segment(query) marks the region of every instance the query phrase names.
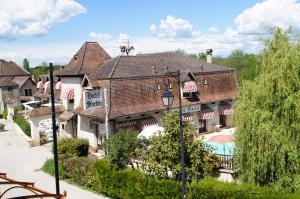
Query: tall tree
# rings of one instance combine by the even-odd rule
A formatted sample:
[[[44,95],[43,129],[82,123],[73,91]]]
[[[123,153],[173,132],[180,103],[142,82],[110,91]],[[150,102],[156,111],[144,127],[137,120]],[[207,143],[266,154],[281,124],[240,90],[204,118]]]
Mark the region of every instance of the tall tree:
[[[266,42],[266,47],[261,56],[261,72],[254,82],[247,81],[243,84],[240,90],[240,95],[236,103],[235,120],[237,128],[237,158],[241,179],[244,181],[253,182],[260,185],[269,185],[274,184],[280,188],[286,188],[293,192],[299,188],[300,156],[300,62],[300,43],[291,43],[287,33],[283,33],[280,29],[274,29],[272,38]]]
[[[23,68],[29,72],[30,71],[30,67],[29,62],[27,58],[24,58],[23,61]]]
[[[180,127],[178,119],[179,117],[179,112],[175,112],[166,115],[163,120],[165,131],[159,136],[153,137],[150,141],[150,146],[144,158],[145,168],[150,169],[152,173],[159,177],[168,178],[171,171],[173,179],[180,180],[181,178],[181,166],[180,141],[179,137],[180,133]],[[200,140],[194,140],[194,134],[195,130],[188,122],[184,121],[185,157],[185,163],[187,178],[188,180],[197,179],[201,179],[205,176],[211,174],[212,170],[216,167],[218,162],[216,157],[209,154],[211,149]]]

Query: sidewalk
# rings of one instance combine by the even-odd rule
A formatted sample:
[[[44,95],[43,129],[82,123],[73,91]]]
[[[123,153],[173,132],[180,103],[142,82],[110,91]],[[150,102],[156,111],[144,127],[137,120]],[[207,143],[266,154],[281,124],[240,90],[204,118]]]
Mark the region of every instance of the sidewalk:
[[[39,188],[43,189],[49,192],[55,193],[55,181],[53,177],[39,170],[45,161],[53,156],[51,152],[51,146],[41,146],[30,148],[26,148],[19,140],[14,132],[8,130],[8,131],[0,133],[0,172],[8,173],[7,174],[8,177],[21,181],[35,182],[35,186]],[[65,189],[67,192],[67,198],[74,199],[104,199],[107,197],[100,196],[85,190],[83,190],[73,185],[71,185],[63,181],[60,181],[60,189],[62,193]],[[25,192],[17,188],[14,193],[18,192],[19,194]],[[0,187],[0,192],[3,191],[1,185]],[[17,195],[5,195],[11,197]]]

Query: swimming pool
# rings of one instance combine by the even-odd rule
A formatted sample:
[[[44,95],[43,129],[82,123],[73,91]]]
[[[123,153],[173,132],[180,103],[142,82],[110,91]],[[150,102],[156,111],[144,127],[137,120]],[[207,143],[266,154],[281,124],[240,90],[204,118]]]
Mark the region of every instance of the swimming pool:
[[[224,144],[220,144],[208,141],[204,142],[213,148],[212,153],[215,154],[229,155],[233,155],[234,151],[235,143],[233,142],[229,142]]]

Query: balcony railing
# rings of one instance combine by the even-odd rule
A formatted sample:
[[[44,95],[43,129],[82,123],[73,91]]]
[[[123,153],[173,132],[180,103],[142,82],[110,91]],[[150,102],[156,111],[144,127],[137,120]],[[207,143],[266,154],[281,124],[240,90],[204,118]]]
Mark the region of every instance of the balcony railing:
[[[225,169],[231,170],[232,171],[234,170],[234,166],[235,156],[231,155],[217,154],[213,154],[215,155],[219,158],[220,162],[220,168]]]

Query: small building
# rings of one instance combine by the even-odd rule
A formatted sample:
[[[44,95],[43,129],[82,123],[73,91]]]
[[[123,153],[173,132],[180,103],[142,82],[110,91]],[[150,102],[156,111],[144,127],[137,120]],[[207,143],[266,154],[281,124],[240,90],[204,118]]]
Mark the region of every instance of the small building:
[[[9,98],[13,99],[18,105],[22,100],[22,102],[29,101],[32,99],[33,94],[36,90],[36,86],[34,81],[30,78],[30,74],[24,69],[20,67],[15,63],[11,61],[6,61],[2,59],[0,59],[0,78],[1,86],[0,90],[1,94],[0,101],[0,112],[1,114],[7,104],[8,97]]]

